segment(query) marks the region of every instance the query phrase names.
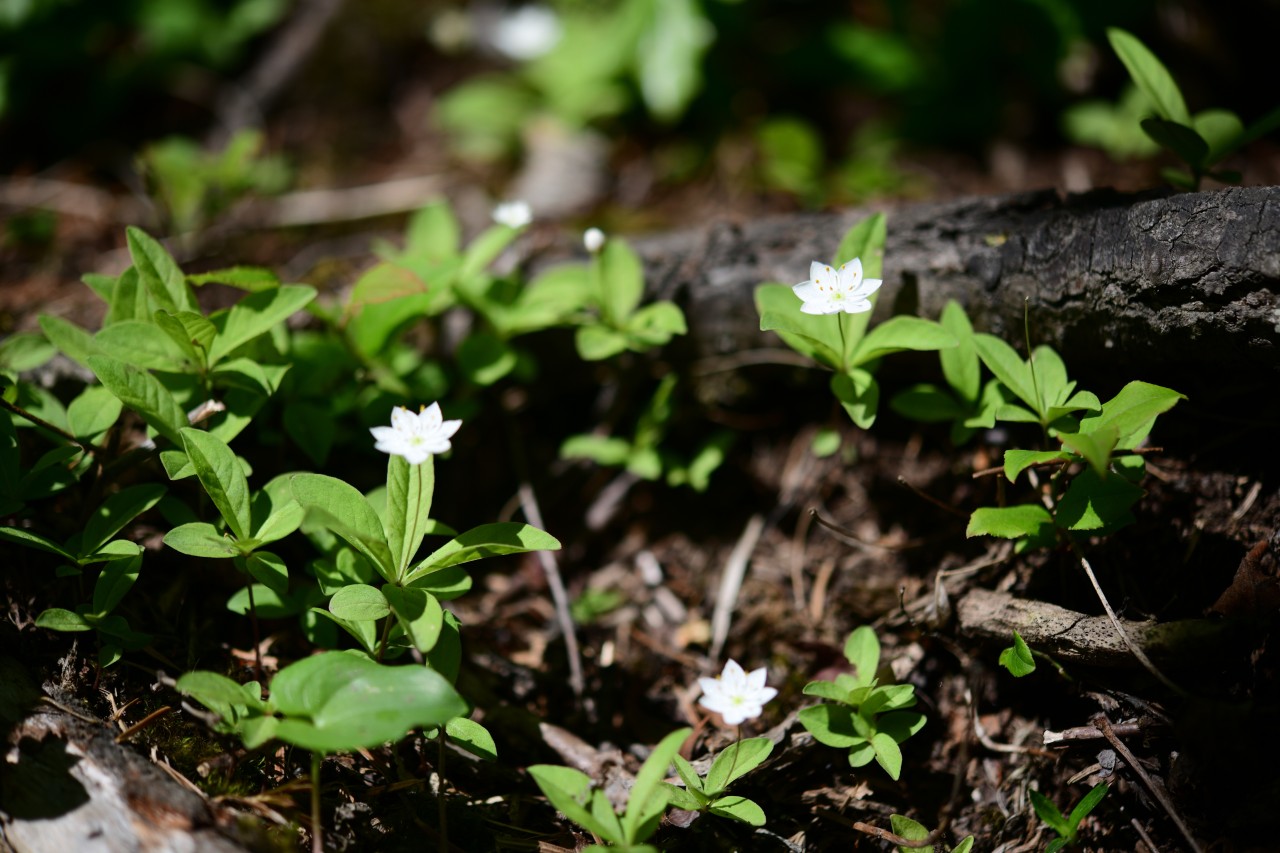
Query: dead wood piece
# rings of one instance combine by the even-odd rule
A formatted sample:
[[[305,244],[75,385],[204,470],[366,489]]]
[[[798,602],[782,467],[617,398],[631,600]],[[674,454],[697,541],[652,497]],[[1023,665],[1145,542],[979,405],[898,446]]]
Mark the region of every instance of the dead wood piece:
[[[1071,352],[1073,365],[1124,362],[1127,369],[1166,364],[1211,363],[1218,372],[1233,367],[1280,369],[1280,187],[1251,187],[1172,195],[1125,195],[1105,190],[1063,198],[1053,190],[903,206],[889,210],[883,285],[876,309],[876,322],[901,312],[936,318],[948,299],[960,301],[978,328],[1015,341],[1022,341],[1024,306],[1030,310],[1032,340]],[[807,277],[810,261],[830,259],[846,230],[874,211],[865,209],[826,214],[787,215],[738,224],[728,223],[637,241],[657,296],[686,296],[691,337],[704,357],[776,345],[776,336],[760,332],[752,295],[760,282],[796,283]]]
[[[238,853],[247,849],[221,833],[209,806],[201,796],[179,785],[133,749],[116,743],[112,728],[86,722],[78,716],[40,702],[40,696],[19,664],[11,658],[0,657],[0,725],[6,732],[4,761],[0,763],[0,849],[17,853],[73,850],[81,853],[209,851],[213,853]]]
[[[1008,594],[975,588],[967,593],[956,605],[959,631],[964,636],[1008,643],[1016,630],[1033,649],[1062,661],[1109,667],[1129,667],[1139,665],[1106,616],[1089,616],[1044,602],[1017,598]],[[1205,620],[1185,620],[1163,623],[1120,620],[1129,638],[1155,660],[1180,661],[1213,655],[1225,639],[1223,625]]]

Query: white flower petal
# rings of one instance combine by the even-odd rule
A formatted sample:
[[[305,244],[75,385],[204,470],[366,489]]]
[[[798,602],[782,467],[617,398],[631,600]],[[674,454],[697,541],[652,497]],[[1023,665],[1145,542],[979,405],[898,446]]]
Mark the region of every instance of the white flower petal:
[[[462,425],[460,420],[444,421],[438,402],[415,413],[403,407],[395,407],[391,414],[391,427],[382,426],[369,428],[375,440],[375,449],[393,455],[401,456],[411,464],[421,464],[431,456],[446,452],[451,449],[450,439]]]

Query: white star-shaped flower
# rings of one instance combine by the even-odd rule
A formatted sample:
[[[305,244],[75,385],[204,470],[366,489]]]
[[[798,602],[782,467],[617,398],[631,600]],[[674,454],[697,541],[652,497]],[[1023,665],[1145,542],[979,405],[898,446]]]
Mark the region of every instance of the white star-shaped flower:
[[[524,201],[517,200],[498,204],[492,212],[492,218],[495,223],[515,229],[521,228],[529,224],[532,220],[532,211],[530,205]]]
[[[872,306],[868,298],[878,290],[882,283],[882,279],[863,279],[861,259],[856,258],[845,263],[837,270],[828,265],[817,262],[811,264],[810,279],[793,286],[793,291],[804,302],[801,309],[803,313],[819,315],[842,312],[859,313],[871,310]]]
[[[738,663],[731,659],[726,662],[722,674],[715,678],[700,678],[698,683],[704,694],[699,701],[700,705],[710,711],[721,714],[725,724],[733,726],[758,716],[763,712],[763,706],[777,695],[777,689],[765,686],[766,668],[760,668],[747,674]]]
[[[411,464],[420,464],[433,455],[449,451],[451,447],[450,439],[461,426],[461,420],[445,421],[438,403],[433,403],[415,414],[403,406],[394,408],[391,415],[391,426],[372,427],[370,431],[376,439],[375,448],[380,451],[402,457]]]

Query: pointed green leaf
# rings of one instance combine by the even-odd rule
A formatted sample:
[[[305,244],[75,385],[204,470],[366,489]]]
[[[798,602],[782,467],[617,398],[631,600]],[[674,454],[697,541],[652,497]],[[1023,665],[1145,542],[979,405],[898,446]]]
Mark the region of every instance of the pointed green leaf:
[[[68,429],[79,439],[86,441],[94,440],[116,423],[124,406],[119,399],[102,385],[89,385],[72,400],[67,409]]]
[[[626,839],[634,841],[644,841],[639,830],[655,813],[659,815],[665,810],[666,794],[661,784],[667,774],[673,757],[692,731],[689,727],[671,732],[656,745],[637,774],[630,792],[626,811],[622,818],[622,824]]]
[[[1013,631],[1013,645],[1004,649],[999,656],[999,664],[1005,667],[1014,677],[1022,677],[1035,671],[1035,662],[1031,651],[1025,641],[1018,632]]]
[[[139,574],[142,560],[141,553],[128,557],[108,561],[103,567],[94,588],[92,604],[93,613],[102,616],[111,612],[136,581]]]
[[[1142,130],[1153,140],[1172,151],[1198,174],[1204,169],[1209,152],[1209,145],[1194,129],[1184,124],[1157,118],[1146,118],[1141,121]]]
[[[689,762],[678,754],[673,757],[673,763],[676,768],[677,773],[685,784],[689,792],[703,793],[704,790],[702,780]]]
[[[1115,448],[1118,437],[1118,432],[1115,427],[1104,427],[1088,433],[1063,433],[1058,436],[1065,446],[1084,458],[1096,474],[1101,478],[1105,478],[1108,471],[1112,452]]]
[[[237,540],[248,540],[252,529],[249,490],[244,472],[234,453],[225,442],[204,430],[185,428],[180,431],[186,452],[194,467],[198,478]]]
[[[402,588],[392,584],[385,584],[381,590],[398,622],[411,642],[417,650],[424,653],[428,652],[435,646],[444,625],[443,611],[438,600],[423,590],[416,588]]]
[[[626,242],[620,239],[609,239],[593,262],[598,264],[603,315],[607,322],[623,326],[643,298],[644,285],[643,269],[639,258]]]
[[[573,768],[553,765],[532,765],[526,769],[547,799],[557,810],[589,832],[603,838],[608,834],[608,827],[597,820],[584,804],[590,801],[591,781],[587,775]]]
[[[312,608],[309,612],[323,617],[332,622],[344,630],[360,643],[361,647],[371,656],[375,654],[378,641],[376,623],[372,621],[360,621],[343,619],[326,610],[318,608]]]
[[[455,537],[416,566],[403,581],[407,584],[436,570],[488,557],[542,550],[558,550],[561,546],[559,541],[545,532],[526,524],[511,522],[502,522],[482,525]]]
[[[157,306],[172,313],[180,311],[198,311],[198,307],[181,270],[171,255],[160,243],[140,229],[130,226],[126,231],[128,247],[140,280]]]
[[[1128,449],[1135,445],[1130,442],[1134,436],[1145,437],[1154,419],[1187,397],[1171,389],[1139,381],[1134,381],[1127,384],[1110,400],[1103,404],[1099,415],[1082,418],[1080,424],[1080,432],[1089,433],[1113,426],[1118,432],[1118,446]]]
[[[125,488],[108,497],[91,515],[82,532],[78,550],[81,556],[95,552],[135,518],[155,505],[167,491],[166,486],[155,484],[143,484]]]
[[[445,732],[450,740],[472,754],[486,761],[496,761],[498,757],[495,743],[493,737],[485,727],[478,723],[465,717],[460,716],[450,719],[445,725]]]
[[[1146,492],[1122,476],[1113,476],[1103,479],[1091,468],[1082,472],[1072,480],[1056,508],[1056,521],[1058,526],[1070,530],[1113,530],[1131,523],[1134,519],[1129,510]]]
[[[426,534],[434,489],[434,458],[429,456],[422,464],[411,465],[401,456],[391,455],[388,460],[387,479],[386,533],[389,547],[394,558],[398,577],[406,573]]]
[[[1078,829],[1079,825],[1096,807],[1109,791],[1109,787],[1104,783],[1098,783],[1088,792],[1072,810],[1066,821],[1073,833]]]
[[[1010,345],[992,335],[979,333],[973,337],[975,347],[981,360],[1000,382],[1025,403],[1038,411],[1037,398],[1032,381],[1030,368]]]
[[[830,382],[832,392],[854,423],[864,429],[869,429],[875,422],[879,400],[879,386],[872,374],[861,368],[853,368],[848,374],[838,373],[833,375]]]
[[[194,367],[203,368],[208,365],[208,352],[216,334],[216,329],[212,322],[199,313],[191,312],[180,312],[174,315],[164,311],[156,311],[153,318],[155,325],[169,337],[180,349]]]
[[[858,686],[868,686],[875,679],[881,653],[880,643],[873,628],[863,625],[854,630],[848,637],[843,651],[846,658],[855,668]]]
[[[707,809],[710,814],[735,819],[752,826],[760,827],[765,825],[767,819],[765,813],[758,804],[751,800],[740,796],[726,796],[714,800]]]
[[[764,737],[757,737],[736,742],[727,747],[718,754],[707,774],[703,791],[713,796],[724,791],[737,779],[756,768],[768,758],[774,746],[773,742]]]
[[[39,317],[38,321],[41,329],[49,340],[64,354],[81,365],[88,366],[88,361],[91,356],[101,354],[91,333],[62,318],[46,314]]]
[[[812,315],[801,312],[802,303],[789,286],[778,284],[763,284],[755,289],[755,302],[761,318],[760,330],[777,332],[787,344],[801,354],[829,367],[836,368],[841,364],[841,335],[837,315]]]
[[[924,351],[942,350],[957,347],[958,341],[951,333],[937,323],[921,318],[901,315],[892,318],[871,329],[854,347],[850,361],[851,365],[858,366],[890,354],[907,350]]]
[[[80,614],[60,608],[49,608],[40,613],[35,620],[36,627],[63,632],[80,632],[92,630],[92,626]]]
[[[405,254],[430,262],[435,263],[456,255],[460,246],[461,228],[448,202],[441,200],[429,204],[413,214],[406,229]]]
[[[1123,29],[1112,27],[1106,30],[1109,42],[1134,81],[1152,103],[1160,117],[1167,120],[1190,125],[1190,118],[1182,94],[1167,69],[1141,41]]]
[[[312,301],[316,294],[315,288],[303,285],[285,285],[278,288],[256,292],[245,297],[223,316],[221,327],[210,348],[209,363],[216,364],[238,347],[267,332],[278,323],[282,322]]]
[[[894,814],[890,816],[892,832],[902,838],[912,841],[923,841],[929,837],[929,830],[923,825],[916,821],[902,815]],[[934,853],[934,846],[930,845],[922,847],[909,847],[897,846],[898,853]]]
[[[1071,834],[1071,828],[1055,804],[1038,791],[1033,789],[1028,791],[1034,810],[1042,821],[1061,836],[1067,836]]]
[[[264,551],[256,551],[236,560],[244,564],[240,567],[254,579],[281,597],[287,596],[289,583],[287,566],[282,558],[272,552]]]
[[[150,373],[106,356],[94,355],[88,358],[88,365],[102,383],[126,406],[134,410],[158,433],[177,446],[182,446],[182,439],[179,431],[188,424],[186,414],[166,388]]]
[[[7,540],[15,543],[56,554],[74,563],[78,559],[75,555],[57,543],[45,537],[27,530],[15,527],[0,527],[0,539]]]
[[[388,581],[396,580],[396,565],[388,544],[382,522],[365,497],[358,490],[341,480],[324,475],[305,473],[296,475],[290,480],[294,497],[307,512],[309,517],[314,516],[326,527],[362,553]]]

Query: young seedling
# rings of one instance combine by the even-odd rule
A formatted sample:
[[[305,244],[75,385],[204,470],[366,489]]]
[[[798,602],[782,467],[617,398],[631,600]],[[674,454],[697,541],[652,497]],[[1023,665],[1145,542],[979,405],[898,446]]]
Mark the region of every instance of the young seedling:
[[[684,783],[684,788],[665,783],[669,790],[669,805],[690,811],[696,811],[736,820],[755,826],[763,826],[766,821],[765,813],[757,803],[744,797],[729,795],[726,791],[734,781],[757,767],[767,759],[774,745],[768,738],[758,737],[735,742],[719,753],[704,776],[700,776],[689,762],[676,754],[673,759],[677,772]]]
[[[931,833],[924,825],[903,815],[894,814],[890,816],[891,827],[894,834],[907,841],[920,842],[928,839]],[[950,853],[968,853],[972,850],[975,838],[969,835],[953,848],[950,848]],[[935,853],[935,848],[932,844],[921,847],[910,847],[899,845],[897,849],[899,853]]]
[[[586,848],[583,853],[599,853],[610,848],[629,853],[657,853],[658,848],[645,843],[655,832],[668,804],[671,787],[662,782],[680,746],[693,730],[684,728],[667,735],[654,749],[637,774],[622,815],[618,814],[603,790],[592,787],[590,777],[574,768],[552,765],[533,765],[527,770],[548,800],[565,816],[593,835],[597,843]]]
[[[1050,842],[1045,849],[1047,853],[1054,853],[1076,843],[1080,824],[1096,807],[1110,790],[1106,784],[1098,784],[1091,789],[1073,808],[1068,816],[1064,817],[1054,803],[1036,790],[1030,790],[1029,793],[1035,812],[1046,825],[1056,832],[1059,837]]]
[[[815,262],[811,265],[810,279],[792,287],[779,284],[764,284],[756,289],[756,304],[761,317],[761,329],[775,331],[792,348],[832,371],[831,390],[855,424],[868,429],[874,422],[879,403],[879,386],[873,375],[881,357],[906,350],[937,350],[957,345],[954,337],[935,322],[908,316],[896,316],[867,332],[874,297],[879,288],[886,229],[884,216],[878,213],[854,226],[842,241],[830,266]]]
[[[276,739],[311,751],[312,825],[313,851],[321,851],[320,773],[323,757],[337,752],[371,748],[402,739],[414,727],[439,727],[467,712],[467,704],[441,674],[420,666],[383,666],[356,652],[325,652],[284,667],[271,681],[269,699],[264,700],[258,681],[243,685],[216,673],[196,670],[179,678],[176,690],[198,701],[219,716],[219,729],[237,734],[250,750]]]
[[[900,776],[902,764],[900,744],[923,727],[926,720],[922,714],[903,710],[915,704],[914,686],[908,685],[880,685],[877,676],[880,657],[880,645],[873,629],[862,625],[849,636],[844,649],[845,658],[854,666],[854,674],[840,674],[833,682],[815,681],[805,685],[804,693],[833,701],[800,710],[798,718],[815,739],[826,745],[849,750],[848,759],[852,767],[864,766],[874,760],[896,781]]]

